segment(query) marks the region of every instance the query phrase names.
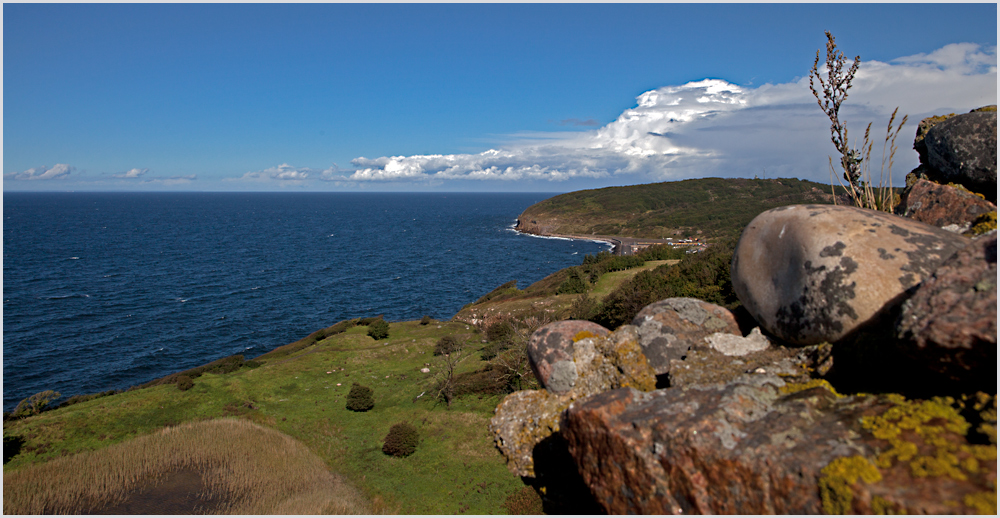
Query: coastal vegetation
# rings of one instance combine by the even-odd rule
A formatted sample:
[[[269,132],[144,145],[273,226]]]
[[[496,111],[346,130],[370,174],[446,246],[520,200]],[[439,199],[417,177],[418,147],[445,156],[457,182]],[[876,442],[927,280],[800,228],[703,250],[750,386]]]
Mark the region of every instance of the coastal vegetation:
[[[789,179],[704,178],[679,181],[578,191],[555,196],[529,207],[519,217],[519,230],[553,235],[616,236],[651,239],[699,237],[704,240],[738,236],[741,229],[760,212],[784,205],[810,203],[833,203],[831,186],[805,180]],[[845,191],[838,189],[838,196]]]

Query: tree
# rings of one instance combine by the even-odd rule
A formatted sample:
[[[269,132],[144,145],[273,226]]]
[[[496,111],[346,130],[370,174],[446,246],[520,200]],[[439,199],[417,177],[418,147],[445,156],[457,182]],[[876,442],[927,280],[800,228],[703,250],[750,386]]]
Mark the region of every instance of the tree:
[[[389,334],[389,324],[382,319],[378,319],[369,324],[367,334],[375,340],[379,340],[387,338]]]

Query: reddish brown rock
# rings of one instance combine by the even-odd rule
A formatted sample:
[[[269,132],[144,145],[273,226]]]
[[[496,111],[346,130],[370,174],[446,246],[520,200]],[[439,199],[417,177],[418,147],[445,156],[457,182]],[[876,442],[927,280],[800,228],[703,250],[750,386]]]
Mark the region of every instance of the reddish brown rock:
[[[648,393],[627,389],[612,390],[571,405],[564,417],[561,432],[583,478],[597,501],[611,514],[792,514],[893,512],[897,513],[964,514],[987,509],[996,474],[995,446],[970,446],[961,434],[968,426],[955,410],[939,403],[908,402],[894,396],[837,396],[821,386],[787,386],[775,376],[762,375],[720,385],[660,390]],[[947,451],[954,452],[946,474],[924,471],[921,463],[940,458]],[[888,436],[904,440],[912,455],[903,461],[893,457]],[[927,430],[944,422],[940,432],[926,440],[909,429]]]
[[[897,346],[919,365],[975,390],[996,391],[997,341],[997,236],[995,231],[975,240],[935,270],[903,305],[901,314],[896,324]]]
[[[670,366],[670,360],[680,360],[691,347],[704,347],[707,343],[705,339],[716,333],[725,333],[742,336],[732,312],[720,306],[692,298],[669,298],[649,305],[642,309],[632,321],[632,325],[638,326],[639,342],[643,351],[657,375],[668,374]]]
[[[572,389],[578,376],[577,367],[573,362],[575,343],[583,338],[606,336],[611,332],[600,325],[588,321],[576,320],[568,320],[549,324],[540,328],[531,336],[527,349],[530,366],[535,376],[542,386],[553,392],[564,393]]]
[[[778,338],[801,345],[835,342],[872,320],[890,303],[904,296],[906,291],[923,280],[940,264],[969,242],[965,237],[922,223],[890,214],[854,207],[823,205],[793,205],[762,212],[745,228],[734,253],[731,268],[733,288],[742,303],[762,328]]]
[[[956,231],[964,233],[980,215],[996,210],[996,206],[982,198],[965,190],[924,180],[919,180],[903,192],[900,203],[896,209],[897,214],[934,226],[944,228],[954,225]]]

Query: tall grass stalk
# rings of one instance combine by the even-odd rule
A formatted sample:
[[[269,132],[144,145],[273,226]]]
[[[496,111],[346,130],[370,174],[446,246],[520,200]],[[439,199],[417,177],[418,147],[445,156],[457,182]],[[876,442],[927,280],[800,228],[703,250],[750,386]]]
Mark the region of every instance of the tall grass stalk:
[[[862,145],[859,149],[849,145],[847,124],[839,119],[839,111],[848,94],[854,76],[860,66],[860,56],[856,56],[850,66],[845,69],[846,61],[845,55],[837,49],[834,36],[827,30],[826,59],[824,67],[828,78],[823,78],[819,70],[820,50],[816,55],[809,79],[810,89],[820,107],[831,121],[831,141],[841,155],[840,165],[843,170],[843,180],[837,180],[850,196],[854,205],[860,207],[891,212],[895,202],[895,194],[892,187],[891,170],[896,149],[896,138],[909,117],[904,115],[898,126],[894,130],[893,126],[898,110],[898,106],[890,117],[883,146],[878,185],[872,181],[873,143],[870,137],[871,122],[866,128]],[[836,177],[833,161],[830,156],[831,189],[833,189],[832,177]],[[888,158],[885,152],[888,145]]]
[[[97,512],[124,502],[129,494],[148,485],[164,474],[185,469],[193,469],[201,475],[209,497],[223,499],[224,505],[212,511],[221,514],[367,514],[372,511],[360,493],[329,471],[324,463],[301,443],[277,431],[242,420],[226,418],[180,425],[98,450],[71,455],[3,474],[3,514],[77,514]]]

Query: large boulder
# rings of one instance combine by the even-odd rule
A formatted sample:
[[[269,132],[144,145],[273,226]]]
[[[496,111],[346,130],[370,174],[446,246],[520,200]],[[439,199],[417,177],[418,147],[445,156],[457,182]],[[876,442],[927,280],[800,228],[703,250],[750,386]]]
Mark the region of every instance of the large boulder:
[[[974,192],[981,193],[991,201],[996,203],[997,183],[997,111],[980,111],[955,116],[933,126],[927,133],[923,140],[927,150],[927,164],[941,173],[946,180],[963,185]]]
[[[886,213],[852,207],[824,205],[793,205],[762,212],[744,229],[733,256],[731,273],[734,290],[745,307],[764,329],[778,338],[797,344],[806,345],[839,340],[877,315],[888,303],[900,301],[908,290],[930,275],[933,270],[969,242],[967,238],[929,225]]]
[[[692,346],[704,346],[708,337],[716,333],[741,336],[739,327],[732,312],[720,306],[692,298],[669,298],[651,304],[643,308],[631,322],[638,328],[639,342],[646,357],[658,376],[669,373],[670,361],[682,358]]]
[[[593,495],[609,514],[846,514],[877,513],[948,514],[995,513],[996,445],[970,445],[965,436],[970,425],[948,401],[908,401],[896,396],[840,396],[821,383],[790,385],[773,375],[761,374],[742,378],[726,384],[660,390],[645,394],[628,388],[609,391],[571,405],[562,422],[562,435],[582,477]]]
[[[641,390],[654,390],[656,382],[655,376],[639,346],[637,330],[634,326],[623,326],[612,333],[597,325],[582,321],[563,321],[546,325],[536,331],[530,339],[529,356],[533,365],[542,362],[541,357],[553,367],[547,376],[539,376],[545,390],[516,392],[506,397],[498,406],[490,423],[490,430],[498,447],[507,459],[509,471],[519,476],[536,478],[534,450],[538,445],[559,431],[559,416],[572,402],[613,388],[632,387]]]
[[[973,222],[982,215],[996,210],[996,206],[983,198],[963,189],[947,185],[943,185],[920,179],[902,193],[900,202],[895,209],[897,214],[914,220],[961,233],[969,230]]]
[[[995,232],[975,240],[936,269],[903,305],[901,314],[896,324],[897,348],[917,365],[942,376],[970,391],[979,390],[996,391],[997,341],[997,236]]]

